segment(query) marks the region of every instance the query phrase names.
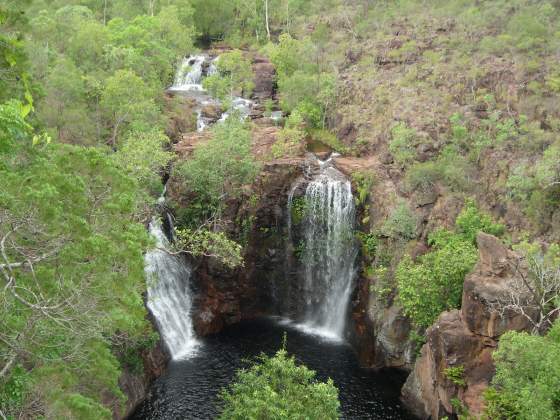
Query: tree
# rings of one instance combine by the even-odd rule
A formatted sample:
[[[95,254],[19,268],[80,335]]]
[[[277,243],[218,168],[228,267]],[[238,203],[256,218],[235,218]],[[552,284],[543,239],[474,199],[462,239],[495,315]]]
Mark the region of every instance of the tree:
[[[339,419],[339,409],[338,392],[331,379],[325,383],[315,380],[315,372],[302,365],[298,366],[293,357],[289,357],[285,349],[281,349],[273,357],[261,356],[259,362],[248,369],[238,371],[236,381],[226,390],[222,392],[221,397],[224,403],[224,408],[219,418],[223,420],[244,419],[269,419],[273,420],[288,419]]]
[[[486,414],[489,419],[516,419],[525,420],[534,419],[551,420],[560,418],[560,321],[557,321],[545,337],[510,331],[501,336],[497,350],[492,354],[496,365],[496,373],[492,381],[492,386],[485,394],[487,405]]]
[[[139,187],[153,192],[158,186],[161,188],[161,170],[166,167],[173,157],[171,152],[164,150],[169,144],[170,140],[161,130],[153,130],[151,131],[134,131],[130,132],[116,153],[112,157],[115,165],[129,175],[138,182]]]
[[[237,90],[240,95],[249,96],[254,88],[253,75],[251,63],[240,50],[234,50],[218,56],[217,67],[218,72],[206,78],[203,82],[205,89],[209,90],[212,95],[222,100],[231,100]]]
[[[426,328],[430,326],[443,311],[460,307],[464,278],[472,269],[478,259],[478,252],[473,239],[479,231],[497,234],[503,231],[503,226],[492,222],[488,215],[480,212],[472,200],[468,200],[456,220],[454,232],[446,230],[439,230],[430,235],[428,243],[433,247],[427,254],[422,255],[415,263],[407,254],[400,262],[395,273],[398,291],[398,298],[403,307],[403,311],[418,326]]]
[[[86,100],[86,87],[81,73],[72,60],[61,55],[56,61],[48,75],[45,86],[45,98],[38,103],[38,116],[51,130],[51,134],[64,142],[76,144],[92,144],[95,139],[95,128],[89,115]]]
[[[0,317],[2,324],[0,335],[0,401],[4,415],[29,418],[111,418],[110,410],[103,406],[106,397],[122,402],[124,397],[118,385],[121,364],[115,355],[121,347],[141,342],[151,331],[142,298],[145,287],[143,268],[143,252],[149,245],[148,233],[136,217],[141,197],[135,182],[114,166],[104,150],[59,144],[37,133],[26,123],[24,105],[13,102],[0,106],[0,144],[9,146],[0,148]]]
[[[531,323],[533,334],[542,334],[550,328],[560,312],[560,248],[559,244],[551,244],[544,253],[540,245],[524,242],[514,248],[521,253],[512,267],[514,274],[512,281],[508,286],[508,294],[492,302],[493,310],[503,315],[508,312],[512,312],[522,315]]]
[[[152,93],[141,78],[129,70],[119,70],[107,80],[107,83],[101,97],[100,107],[106,119],[111,130],[111,134],[108,142],[116,150],[118,137],[128,128],[145,129],[155,125],[157,126],[160,121],[160,112],[153,99]]]
[[[224,202],[228,199],[238,197],[242,186],[253,182],[259,170],[259,164],[255,161],[251,151],[251,137],[250,132],[243,122],[234,115],[221,124],[216,124],[212,130],[212,137],[208,142],[197,147],[194,152],[193,156],[178,167],[179,174],[185,181],[188,189],[196,195],[196,201],[203,204],[204,209],[214,213],[214,217],[219,216]]]

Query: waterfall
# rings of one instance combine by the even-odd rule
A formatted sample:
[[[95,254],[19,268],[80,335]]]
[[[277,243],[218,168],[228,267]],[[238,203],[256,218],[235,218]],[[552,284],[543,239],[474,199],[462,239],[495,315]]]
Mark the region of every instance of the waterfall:
[[[157,247],[145,254],[145,271],[147,279],[147,305],[154,317],[164,341],[173,359],[185,358],[193,353],[198,343],[195,336],[191,318],[192,301],[189,282],[192,274],[191,269],[185,261],[164,251],[159,248],[168,248],[169,242],[165,235],[159,218],[154,218],[151,222],[149,228],[151,235],[155,238]]]
[[[349,302],[356,270],[355,261],[358,250],[354,235],[355,208],[350,183],[338,170],[330,166],[330,162],[323,162],[321,172],[307,186],[305,193],[305,214],[302,226],[303,230],[304,248],[301,260],[304,265],[303,275],[304,285],[304,327],[315,333],[335,338],[343,338]]]
[[[203,80],[207,77],[216,74],[218,71],[216,64],[219,59],[219,56],[213,59],[206,55],[193,55],[184,58],[178,68],[173,85],[167,91],[191,97],[195,100],[196,105],[194,110],[197,116],[197,132],[203,132],[209,125],[216,121],[205,117],[203,114],[204,107],[211,105],[220,105],[220,101],[208,95],[203,86]],[[223,122],[233,113],[238,114],[241,119],[246,119],[252,112],[254,105],[253,101],[241,97],[231,96],[231,105],[229,110],[221,114],[217,122]]]
[[[202,82],[204,71],[203,67],[206,63],[207,57],[203,55],[192,55],[187,58],[184,58],[177,71],[174,83],[170,90],[175,91],[203,91]]]

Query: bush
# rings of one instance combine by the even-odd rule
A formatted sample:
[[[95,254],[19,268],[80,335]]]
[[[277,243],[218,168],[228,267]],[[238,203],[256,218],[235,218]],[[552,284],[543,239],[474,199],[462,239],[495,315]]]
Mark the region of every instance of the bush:
[[[396,162],[403,166],[411,164],[416,159],[416,150],[415,148],[417,140],[417,134],[415,130],[407,127],[405,123],[402,122],[395,125],[391,131],[392,139],[389,145],[389,150],[393,156]]]
[[[420,163],[416,163],[410,167],[406,173],[405,180],[408,190],[430,191],[439,181],[455,191],[463,191],[468,190],[471,186],[471,174],[473,170],[472,166],[460,151],[458,147],[454,145],[449,145],[444,148],[436,160],[429,161]]]
[[[480,212],[473,199],[467,199],[464,208],[458,216],[455,223],[458,231],[465,239],[470,240],[474,245],[476,242],[476,237],[478,232],[482,231],[496,236],[500,236],[504,233],[505,229],[504,225],[498,223],[494,223],[489,215]]]
[[[560,418],[560,321],[556,321],[552,329],[544,337],[509,331],[500,338],[498,349],[492,354],[496,365],[496,373],[493,380],[493,387],[486,393],[487,409],[486,413],[490,419],[535,419],[550,420]]]
[[[472,269],[478,258],[478,254],[475,246],[460,235],[445,231],[440,231],[431,237],[430,241],[433,245],[432,251],[419,258],[417,263],[413,262],[410,256],[406,255],[399,264],[395,274],[399,296],[405,314],[410,317],[414,324],[421,327],[429,327],[443,311],[460,307],[464,278]]]
[[[178,167],[178,171],[185,181],[189,190],[197,195],[195,201],[204,206],[208,206],[219,210],[227,197],[239,197],[242,185],[252,183],[259,170],[259,165],[255,161],[251,151],[251,138],[249,130],[239,119],[233,116],[221,124],[216,124],[213,128],[213,138],[196,148],[192,157]]]
[[[315,372],[302,365],[297,365],[293,357],[289,357],[285,349],[281,349],[273,357],[261,356],[259,362],[248,369],[238,371],[235,382],[228,389],[223,391],[221,397],[224,403],[224,408],[219,418],[223,420],[238,419],[265,419],[278,420],[295,418],[334,420],[339,418],[339,409],[338,392],[331,379],[325,383],[315,380]]]
[[[457,218],[455,232],[444,230],[435,231],[429,238],[429,243],[432,247],[431,251],[420,257],[416,263],[407,255],[400,262],[395,273],[400,301],[406,315],[410,317],[415,325],[422,327],[429,327],[443,311],[460,307],[464,279],[474,266],[478,258],[478,252],[475,245],[476,234],[480,231],[496,234],[500,234],[504,230],[503,226],[492,222],[489,216],[480,213],[472,200],[468,200],[463,210]]]
[[[240,50],[234,50],[229,52],[222,54],[217,62],[217,68],[218,72],[206,78],[203,82],[204,88],[208,90],[212,95],[222,100],[224,100],[232,97],[235,90],[239,90],[246,97],[250,96],[254,88],[253,75],[251,63]]]
[[[414,213],[404,201],[400,201],[393,210],[381,228],[381,233],[386,236],[393,239],[403,239],[408,240],[416,238],[417,218]]]
[[[302,116],[299,112],[294,111],[287,120],[285,126],[280,130],[276,142],[271,146],[271,151],[274,158],[278,158],[286,156],[298,155],[302,152],[304,139],[305,139],[305,132],[303,128],[303,120]]]

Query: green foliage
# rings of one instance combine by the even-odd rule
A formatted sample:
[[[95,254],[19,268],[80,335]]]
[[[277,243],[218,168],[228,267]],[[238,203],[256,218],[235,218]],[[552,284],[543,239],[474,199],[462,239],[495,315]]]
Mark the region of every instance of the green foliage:
[[[373,232],[367,233],[361,232],[357,232],[357,236],[362,246],[362,251],[367,258],[371,258],[375,257],[377,249],[379,245],[379,238],[377,234]]]
[[[457,147],[453,145],[446,146],[436,159],[424,162],[414,164],[406,171],[406,183],[409,190],[417,190],[427,192],[432,190],[436,183],[441,182],[456,191],[464,191],[469,189],[472,185],[470,180],[473,169],[470,163],[461,154]]]
[[[120,70],[107,80],[105,89],[102,94],[100,104],[101,111],[104,113],[111,126],[111,143],[115,148],[120,134],[129,127],[140,131],[149,129],[159,123],[159,113],[152,94],[141,78],[133,72],[129,70]]]
[[[169,139],[162,131],[155,130],[151,131],[132,131],[116,152],[112,157],[116,166],[120,168],[134,179],[138,181],[139,186],[154,190],[156,186],[161,185],[160,173],[162,169],[166,167],[173,157],[172,153],[164,150],[164,147],[169,146]]]
[[[391,129],[392,139],[389,145],[389,150],[397,163],[403,166],[408,165],[414,161],[416,157],[417,132],[412,128],[408,128],[405,123],[401,122]]]
[[[355,187],[357,191],[356,201],[356,205],[360,206],[365,205],[369,196],[371,189],[375,182],[375,175],[373,172],[361,171],[356,172],[352,173],[352,180]]]
[[[289,113],[297,109],[310,127],[317,128],[325,128],[326,113],[333,104],[336,90],[336,77],[325,65],[325,59],[320,37],[309,37],[298,41],[288,34],[281,34],[277,44],[269,43],[265,48],[265,53],[269,56],[277,71],[277,81],[280,94],[280,103],[283,110]]]
[[[298,111],[294,111],[288,118],[284,127],[279,131],[276,142],[272,145],[271,150],[273,157],[277,159],[277,158],[299,154],[302,150],[303,144],[305,137],[305,132],[303,126],[303,119],[301,115]]]
[[[430,326],[443,311],[459,307],[461,299],[464,278],[472,269],[478,258],[477,250],[470,242],[466,241],[459,235],[443,231],[432,237],[433,245],[432,251],[418,259],[418,263],[414,263],[407,254],[399,264],[395,274],[398,286],[399,300],[403,307],[404,313],[411,318],[415,325],[426,327]]]
[[[291,221],[294,225],[298,225],[303,222],[306,216],[307,212],[307,205],[305,197],[301,196],[293,199],[291,205],[290,211],[291,217]]]
[[[29,392],[32,385],[30,379],[30,374],[19,364],[13,368],[9,374],[8,378],[0,382],[0,406],[3,410],[7,408],[13,410],[14,412],[21,408],[25,400],[26,396]]]
[[[551,215],[560,203],[560,142],[557,141],[548,147],[544,152],[541,158],[536,162],[523,162],[514,167],[510,173],[507,182],[508,191],[510,197],[521,204],[529,217],[540,226],[545,226],[551,223]]]
[[[389,216],[383,224],[380,231],[384,236],[394,239],[401,239],[408,240],[416,238],[417,221],[417,217],[407,204],[405,201],[400,201],[394,208]]]
[[[249,129],[236,116],[232,116],[222,124],[216,124],[212,130],[213,137],[206,143],[200,145],[194,152],[193,156],[177,168],[184,180],[189,190],[196,195],[198,203],[207,209],[220,211],[221,207],[227,198],[240,196],[242,186],[253,182],[259,170],[259,164],[255,161],[251,152],[251,137]]]
[[[324,383],[315,380],[315,372],[302,365],[297,365],[293,357],[289,357],[285,349],[281,349],[273,357],[261,356],[259,362],[248,369],[238,371],[235,382],[226,390],[222,391],[221,397],[225,405],[219,418],[224,420],[235,419],[314,419],[339,419],[339,409],[338,392],[331,379]]]
[[[479,231],[491,234],[495,236],[500,236],[504,233],[505,229],[504,225],[493,222],[492,218],[488,215],[480,212],[474,200],[472,199],[467,199],[463,209],[456,219],[456,224],[457,232],[463,235],[468,240],[476,244],[476,237]]]
[[[142,298],[145,288],[143,268],[143,252],[149,245],[148,235],[143,225],[136,220],[143,196],[134,181],[114,166],[112,160],[103,150],[65,145],[47,141],[39,134],[33,135],[32,129],[25,123],[21,106],[14,102],[0,107],[0,121],[2,137],[9,136],[11,147],[0,149],[0,237],[10,241],[3,241],[2,282],[0,316],[3,320],[2,365],[6,365],[13,356],[17,363],[24,354],[28,380],[22,406],[37,399],[55,417],[83,417],[87,406],[100,417],[109,417],[110,411],[102,406],[104,396],[113,396],[122,403],[123,396],[118,386],[121,366],[112,351],[124,345],[123,335],[133,340],[151,331]],[[13,373],[17,379],[23,374],[17,368]],[[18,407],[6,407],[8,415]]]
[[[203,85],[213,96],[222,100],[232,99],[235,90],[241,93],[246,97],[250,96],[254,87],[252,67],[249,59],[239,50],[235,50],[225,53],[219,56],[217,63],[217,68],[218,72],[204,79]]]
[[[544,337],[509,331],[500,338],[498,349],[492,354],[496,365],[496,373],[493,380],[493,387],[489,389],[485,396],[487,403],[487,414],[489,418],[500,419],[557,419],[560,415],[560,322],[556,321],[549,333]]]
[[[464,365],[459,365],[457,366],[452,366],[444,369],[444,374],[446,378],[456,385],[460,387],[466,386],[466,383],[464,379]]]
[[[195,257],[208,257],[215,258],[223,264],[230,268],[235,268],[243,265],[243,258],[241,254],[242,246],[231,240],[222,232],[215,232],[205,229],[193,230],[186,228],[176,230],[176,234],[177,238],[174,246],[181,252],[187,253]]]
[[[429,242],[432,247],[431,251],[420,257],[416,263],[407,255],[400,262],[395,273],[399,295],[399,300],[403,306],[405,314],[410,317],[417,326],[426,327],[430,326],[442,311],[460,307],[464,277],[472,270],[478,258],[478,254],[475,244],[476,234],[480,231],[495,234],[503,233],[503,226],[492,222],[489,216],[480,213],[473,201],[469,200],[457,219],[455,232],[440,230],[430,235]]]

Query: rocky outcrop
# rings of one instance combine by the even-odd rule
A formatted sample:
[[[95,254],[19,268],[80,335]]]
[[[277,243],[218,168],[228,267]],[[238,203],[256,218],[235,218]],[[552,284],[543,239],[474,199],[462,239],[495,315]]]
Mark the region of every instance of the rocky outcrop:
[[[285,278],[284,264],[286,260],[285,247],[288,193],[293,181],[302,174],[305,160],[298,158],[276,160],[265,164],[258,180],[251,191],[247,191],[242,198],[228,203],[224,217],[228,220],[234,221],[229,228],[228,236],[245,243],[244,268],[237,270],[230,270],[211,259],[206,259],[196,268],[194,284],[196,298],[194,303],[193,322],[197,335],[205,335],[218,332],[226,326],[263,314],[274,313],[273,307],[277,302],[276,295]],[[258,197],[258,201],[251,203],[250,197]]]
[[[252,68],[254,75],[254,83],[253,96],[258,102],[263,103],[267,100],[273,100],[275,93],[275,79],[276,73],[273,64],[265,57],[257,55],[253,60],[253,64]]]
[[[477,240],[479,251],[479,261],[472,273],[467,276],[465,282],[461,309],[443,313],[434,324],[426,332],[427,341],[403,389],[403,400],[415,414],[422,418],[438,419],[446,415],[457,413],[457,406],[451,403],[456,398],[464,409],[474,416],[481,414],[484,408],[483,391],[487,388],[494,373],[494,367],[491,355],[501,334],[509,330],[527,330],[530,324],[515,313],[506,313],[501,316],[493,310],[493,302],[508,292],[508,286],[519,273],[517,265],[518,259],[516,255],[502,244],[500,240],[490,235],[479,233]],[[465,371],[459,381],[453,381],[446,372],[449,367]]]

